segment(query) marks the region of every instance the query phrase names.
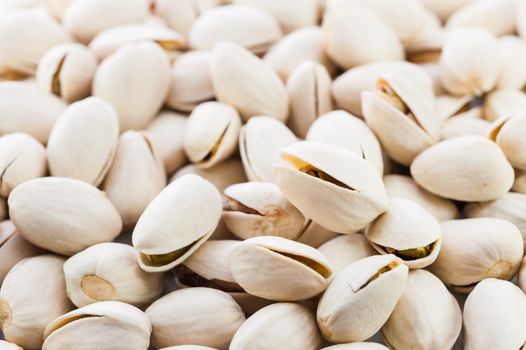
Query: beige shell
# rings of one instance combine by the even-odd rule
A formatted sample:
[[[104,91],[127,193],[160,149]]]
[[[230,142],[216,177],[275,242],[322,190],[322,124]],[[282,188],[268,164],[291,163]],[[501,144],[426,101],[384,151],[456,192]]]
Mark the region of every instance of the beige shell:
[[[450,285],[460,292],[470,291],[476,283],[486,278],[492,278],[511,279],[518,270],[523,254],[523,240],[519,230],[514,225],[507,221],[495,218],[476,218],[474,219],[466,219],[446,221],[441,223],[442,231],[442,247],[437,260],[430,266],[429,270],[440,278],[445,284]]]
[[[443,141],[427,149],[418,156],[411,165],[411,173],[415,181],[426,190],[442,197],[464,201],[485,201],[497,199],[505,194],[512,187],[514,179],[514,173],[513,169],[498,146],[489,140],[479,136],[464,136]]]
[[[272,172],[272,163],[279,158],[279,150],[298,141],[292,132],[282,123],[270,117],[259,116],[250,119],[241,129],[239,137],[239,148],[241,157],[247,178],[251,181],[274,182],[274,176]]]
[[[341,233],[350,233],[355,232],[363,228],[388,208],[388,199],[382,182],[377,171],[369,162],[347,150],[334,145],[305,141],[284,148],[280,152],[282,158],[281,162],[274,163],[274,170],[275,180],[287,199],[307,217],[330,230]]]
[[[66,108],[65,103],[60,99],[41,90],[34,84],[27,82],[0,82],[0,135],[17,132],[25,132],[31,135],[41,142],[45,144],[52,129],[55,122]]]
[[[219,102],[204,102],[192,110],[185,128],[183,140],[183,148],[189,160],[204,168],[208,168],[230,157],[237,148],[239,131],[241,127],[241,119],[235,109],[231,106],[227,104]]]
[[[26,181],[44,176],[47,169],[46,150],[41,143],[31,136],[25,133],[13,133],[0,137],[0,194],[4,197],[8,197],[12,190],[22,183]]]
[[[373,248],[367,240],[364,235],[357,233],[353,233],[351,234],[338,236],[322,244],[318,249],[322,253],[327,257],[334,271],[334,275],[342,270],[354,262],[373,255],[378,255],[377,251]]]
[[[237,159],[233,158],[220,163],[213,167],[207,169],[198,167],[192,164],[190,164],[182,168],[174,174],[170,180],[171,183],[178,178],[188,174],[193,174],[198,175],[211,182],[221,193],[229,186],[233,184],[245,182],[247,181],[243,168],[243,164]]]
[[[151,321],[153,326],[151,345],[160,348],[168,346],[190,344],[206,346],[226,350],[234,334],[245,320],[243,312],[238,304],[227,294],[218,290],[207,288],[198,287],[178,290],[164,296],[153,303],[145,312]]]
[[[421,3],[427,8],[432,11],[443,21],[444,21],[452,14],[457,10],[466,4],[471,2],[474,0],[444,0],[440,1],[432,0],[420,0]]]
[[[317,319],[318,325],[324,338],[332,342],[355,342],[364,341],[376,333],[387,320],[403,293],[408,272],[408,268],[393,255],[376,255],[359,260],[348,266],[337,274],[320,300],[317,310]]]
[[[526,157],[524,154],[524,150],[526,146],[526,141],[524,138],[524,134],[526,131],[526,113],[522,111],[501,118],[495,121],[492,125],[489,132],[489,138],[493,140],[502,150],[511,164],[518,169],[526,170]]]
[[[464,350],[489,349],[522,349],[526,341],[526,334],[523,329],[526,321],[526,297],[520,289],[510,282],[490,278],[480,282],[469,295],[466,301],[463,314],[464,320]]]
[[[3,350],[24,350],[17,345],[18,344],[8,342],[3,340],[0,340],[0,348]]]
[[[216,45],[213,51],[211,66],[211,73],[215,94],[218,101],[230,104],[238,110],[245,122],[250,118],[256,115],[267,115],[278,119],[283,122],[287,121],[289,104],[286,90],[284,85],[276,73],[260,59],[241,46],[231,43],[224,42]]]
[[[6,340],[28,349],[40,349],[43,341],[42,334],[48,323],[58,316],[71,310],[73,306],[67,298],[64,277],[62,270],[64,259],[54,255],[43,255],[24,259],[12,268],[4,280],[0,289],[0,327]]]
[[[487,120],[491,122],[495,121],[501,118],[508,117],[512,114],[522,112],[526,109],[526,94],[522,91],[511,89],[501,89],[499,90],[495,90],[489,93],[484,97],[483,108],[483,117]]]
[[[459,305],[455,298],[438,278],[426,270],[418,269],[409,272],[404,292],[401,297],[388,320],[381,329],[386,344],[395,349],[452,349],[462,329],[462,313]]]
[[[443,140],[457,137],[468,136],[480,136],[487,137],[487,131],[492,126],[490,122],[478,116],[482,113],[480,108],[474,108],[466,112],[453,117],[444,122],[441,128],[440,135]]]
[[[8,201],[11,220],[21,232],[24,238],[35,245],[63,255],[71,255],[94,244],[113,240],[121,231],[122,223],[117,211],[103,193],[93,186],[78,180],[59,177],[44,177],[25,182],[17,187],[11,194]]]
[[[219,193],[211,183],[196,175],[186,175],[177,179],[162,190],[147,206],[136,225],[133,232],[133,244],[138,252],[138,261],[141,267],[148,272],[166,271],[181,263],[187,258],[208,239],[215,229],[219,221],[221,213],[221,198]]]
[[[0,10],[11,10],[19,8],[28,8],[32,9],[36,6],[41,4],[42,0],[4,0],[0,1]]]
[[[97,69],[93,83],[93,95],[100,97],[112,104],[119,116],[119,121],[121,132],[131,129],[140,129],[146,127],[160,109],[168,93],[170,68],[168,57],[159,45],[149,42],[143,42],[126,45],[104,60]]]
[[[65,349],[78,349],[84,347],[103,350],[108,350],[115,348],[115,344],[130,350],[144,350],[148,348],[152,327],[148,318],[142,311],[131,305],[116,301],[104,301],[85,306],[56,318],[46,328],[44,335],[45,340],[42,350]]]
[[[239,285],[248,293],[267,299],[281,301],[292,301],[308,299],[322,292],[327,287],[327,279],[332,274],[332,270],[326,257],[316,249],[306,245],[280,237],[267,236],[251,238],[239,243],[232,248],[229,258],[231,273]],[[293,279],[289,278],[291,275],[297,276]]]
[[[388,348],[381,344],[370,342],[358,342],[354,343],[340,344],[322,348],[322,349],[319,350],[387,350]]]
[[[520,90],[526,85],[526,45],[522,39],[518,37],[509,35],[499,38],[499,50],[502,62],[501,70],[496,87],[499,89],[509,88],[513,89]]]

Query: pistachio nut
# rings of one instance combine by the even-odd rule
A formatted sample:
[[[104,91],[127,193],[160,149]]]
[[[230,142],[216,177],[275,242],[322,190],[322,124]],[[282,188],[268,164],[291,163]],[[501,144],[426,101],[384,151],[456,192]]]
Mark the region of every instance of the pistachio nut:
[[[391,174],[385,176],[383,179],[384,184],[387,194],[391,197],[399,197],[411,200],[418,204],[439,221],[455,219],[460,216],[457,208],[453,202],[435,195],[418,186],[410,176]]]
[[[256,115],[268,115],[284,122],[287,120],[289,104],[286,90],[284,85],[276,73],[260,59],[244,48],[234,43],[223,42],[216,45],[214,49],[211,64],[211,74],[215,95],[218,101],[230,104],[238,110],[245,122],[250,118]]]
[[[472,1],[466,4],[453,13],[448,19],[446,23],[446,29],[452,29],[466,27],[478,27],[483,28],[491,32],[497,36],[512,34],[515,32],[515,19],[517,11],[517,6],[518,2],[514,0],[486,0],[482,1]]]
[[[84,98],[90,94],[92,81],[97,65],[97,60],[94,54],[87,48],[79,44],[69,43],[58,45],[47,51],[40,61],[36,73],[36,79],[40,88],[61,98],[68,102],[72,102]]]
[[[372,256],[356,261],[337,274],[330,284],[320,300],[317,310],[317,319],[318,325],[324,338],[332,342],[357,342],[364,341],[376,333],[388,319],[404,291],[408,269],[394,254]]]
[[[519,90],[523,88],[526,84],[526,45],[522,39],[518,37],[510,35],[499,37],[499,50],[502,62],[502,65],[500,73],[496,86],[497,89],[504,89],[509,88]]]
[[[181,177],[188,174],[193,174],[198,175],[212,183],[221,194],[228,186],[238,183],[242,183],[247,181],[243,168],[243,164],[237,159],[229,159],[223,162],[222,162],[211,168],[200,168],[193,164],[190,164],[182,168],[174,174],[170,180],[172,182]]]
[[[442,197],[464,201],[487,201],[499,198],[509,191],[513,184],[514,178],[514,172],[501,149],[494,143],[480,136],[464,136],[443,141],[427,149],[417,156],[411,165],[411,173],[415,181],[426,190]]]
[[[47,10],[50,15],[51,15],[58,20],[62,20],[65,11],[71,0],[38,0],[35,2],[43,3]],[[21,2],[19,1],[17,0],[17,2]],[[32,1],[34,0],[29,0]]]
[[[456,116],[445,121],[442,125],[440,132],[441,139],[447,139],[465,136],[487,136],[487,132],[491,127],[491,123],[488,121],[479,117],[481,114],[481,108],[477,107]]]
[[[450,15],[463,6],[474,0],[443,0],[439,2],[432,0],[420,0],[421,3],[427,8],[433,12],[434,12],[444,23]]]
[[[94,244],[113,240],[121,231],[122,223],[118,213],[111,203],[102,192],[93,186],[78,180],[59,177],[45,177],[28,181],[16,187],[12,192],[8,200],[10,217],[25,239],[37,246],[64,255],[72,255]]]
[[[41,142],[45,144],[56,120],[66,108],[65,103],[58,98],[39,89],[35,84],[28,82],[16,82],[6,81],[0,83],[0,135],[18,132],[26,132]]]
[[[357,343],[339,344],[323,348],[319,350],[387,350],[388,348],[381,344],[370,342],[355,342]]]
[[[138,261],[141,267],[148,272],[156,272],[168,270],[183,262],[187,258],[208,239],[215,229],[220,219],[222,206],[220,194],[212,184],[199,176],[188,174],[177,179],[162,190],[148,205],[137,222],[133,232],[133,245],[138,252]]]
[[[234,334],[246,319],[239,305],[227,294],[215,289],[200,287],[177,290],[166,295],[156,301],[145,311],[152,323],[153,329],[151,341],[152,346],[159,348],[176,345],[192,344],[222,349],[227,349]]]
[[[452,349],[462,329],[462,313],[459,305],[455,298],[438,278],[426,270],[418,269],[409,272],[404,292],[389,318],[382,328],[382,333],[385,341],[392,349]]]
[[[521,193],[526,194],[526,172],[519,170],[518,170],[516,176],[517,174],[513,187],[513,191],[515,191]]]
[[[291,301],[308,299],[322,292],[327,287],[327,279],[332,275],[332,269],[326,257],[316,249],[306,245],[280,237],[265,236],[251,238],[237,244],[232,248],[229,258],[230,270],[237,283],[247,292],[253,295],[267,299],[281,301]],[[291,275],[296,277],[291,279]]]
[[[442,233],[442,245],[440,253],[436,261],[428,269],[441,279],[446,285],[450,285],[460,292],[470,291],[478,282],[486,278],[511,279],[518,270],[523,254],[523,240],[520,232],[516,226],[505,220],[494,218],[476,218],[445,221],[441,223]]]
[[[161,107],[168,93],[170,68],[168,57],[159,45],[149,42],[127,44],[105,60],[98,66],[93,83],[93,95],[104,99],[113,105],[118,114],[121,132],[131,129],[140,129],[147,126]]]
[[[165,103],[171,108],[183,111],[191,111],[194,107],[200,103],[214,98],[214,92],[211,77],[210,69],[211,55],[210,51],[190,51],[183,54],[176,59],[171,69],[170,82],[170,89]]]
[[[340,235],[325,228],[311,220],[307,220],[307,221],[302,231],[296,241],[310,246],[314,248],[318,248],[323,244]]]
[[[152,326],[145,313],[131,305],[116,301],[102,301],[76,309],[54,319],[45,329],[43,350],[50,350],[62,348],[67,349],[76,349],[87,347],[92,349],[109,350],[115,348],[116,344],[121,347],[131,350],[148,350]]]
[[[135,250],[129,245],[118,243],[109,242],[94,245],[70,257],[64,264],[64,271],[68,297],[78,308],[95,302],[112,300],[125,302],[136,306],[140,306],[150,303],[160,295],[163,289],[163,275],[158,273],[148,273],[142,270],[137,263]]]
[[[64,277],[62,270],[64,259],[55,255],[42,255],[24,259],[14,266],[7,275],[0,288],[0,327],[6,340],[15,343],[24,348],[35,349],[41,348],[43,340],[42,335],[48,323],[58,316],[71,310],[73,306],[67,298]]]
[[[377,170],[380,176],[383,175],[384,168],[383,163],[382,149],[378,140],[374,134],[362,120],[347,112],[339,110],[327,113],[316,119],[309,129],[306,138],[307,141],[319,142],[331,144],[344,148],[352,152],[370,162]]]
[[[24,350],[17,345],[17,344],[9,342],[2,340],[0,340],[0,348],[3,350]]]
[[[388,199],[381,179],[377,171],[369,162],[349,151],[337,146],[322,143],[303,141],[284,148],[280,152],[282,161],[274,163],[274,173],[276,182],[288,200],[308,218],[330,230],[341,233],[350,233],[355,232],[363,228],[388,208]]]
[[[227,104],[219,102],[204,102],[194,108],[185,127],[183,142],[183,147],[186,154],[191,161],[201,167],[208,168],[230,157],[237,148],[239,131],[241,127],[241,119],[236,110],[231,106]]]
[[[489,132],[489,138],[495,142],[501,148],[509,162],[516,168],[526,170],[526,156],[523,155],[526,142],[523,137],[526,127],[526,113],[522,111],[497,119],[492,125]]]
[[[523,258],[518,274],[518,285],[526,294],[526,258]]]
[[[506,117],[514,113],[518,113],[523,112],[526,108],[526,94],[522,91],[511,89],[503,89],[499,90],[495,90],[485,95],[484,99],[482,112],[484,119],[493,122],[501,118]]]
[[[335,274],[341,271],[346,267],[354,262],[370,256],[378,254],[365,237],[365,236],[359,233],[353,233],[351,234],[338,236],[322,244],[318,249],[322,253],[327,257],[332,267]]]
[[[526,321],[526,298],[523,292],[516,286],[510,282],[489,278],[480,282],[469,295],[465,303],[463,315],[464,323],[464,350],[489,349],[523,349],[526,342],[526,333],[523,328]]]
[[[12,190],[22,183],[26,181],[44,176],[47,170],[46,151],[43,145],[30,135],[25,133],[18,132],[8,134],[0,137],[0,194],[4,197],[8,197]]]
[[[270,117],[263,116],[259,116],[250,119],[241,129],[239,137],[239,148],[241,157],[247,178],[251,181],[270,182],[274,182],[274,177],[272,171],[272,163],[279,158],[279,150],[298,141],[292,132],[282,123]]]

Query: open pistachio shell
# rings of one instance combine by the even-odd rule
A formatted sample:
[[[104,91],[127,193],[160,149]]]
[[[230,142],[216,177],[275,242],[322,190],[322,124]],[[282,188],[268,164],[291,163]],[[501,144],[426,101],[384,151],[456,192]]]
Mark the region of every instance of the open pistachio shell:
[[[220,163],[211,168],[200,168],[193,164],[190,164],[182,168],[174,174],[170,180],[172,182],[181,177],[188,174],[193,174],[198,175],[212,183],[221,194],[228,186],[238,183],[248,182],[244,173],[243,166],[240,160],[232,158]]]
[[[524,150],[526,146],[526,141],[523,136],[526,130],[526,112],[518,112],[501,118],[494,122],[489,132],[489,136],[502,150],[511,164],[516,168],[526,170],[526,157],[524,154]]]
[[[357,343],[340,344],[322,348],[322,349],[319,350],[387,350],[388,348],[381,344],[370,342],[355,342]]]
[[[496,87],[499,89],[509,88],[519,90],[523,88],[526,84],[526,43],[521,38],[511,35],[507,35],[499,38],[499,50],[502,62],[501,70]]]
[[[465,27],[479,27],[487,30],[498,36],[515,33],[515,19],[517,11],[517,6],[518,2],[514,0],[486,0],[482,1],[472,1],[466,4],[453,13],[448,19],[445,26],[449,29]]]
[[[352,263],[372,255],[378,255],[377,251],[373,248],[365,237],[365,236],[359,233],[353,233],[346,235],[341,235],[330,240],[321,245],[318,250],[326,256],[332,267],[335,274],[339,272]]]
[[[501,118],[508,117],[512,114],[523,112],[526,108],[526,94],[522,91],[511,89],[502,89],[498,90],[495,90],[489,93],[484,97],[483,108],[483,118],[491,122],[495,121]]]
[[[317,319],[318,325],[324,338],[332,342],[357,342],[364,341],[376,333],[387,320],[403,293],[408,272],[408,268],[393,255],[375,255],[356,261],[337,274],[330,284],[320,300],[317,310]]]
[[[350,233],[355,232],[363,228],[388,208],[388,201],[386,192],[377,171],[369,162],[349,151],[340,147],[328,144],[305,141],[283,148],[280,152],[282,161],[274,163],[274,173],[276,182],[289,201],[301,211],[305,216],[332,231],[343,233]]]

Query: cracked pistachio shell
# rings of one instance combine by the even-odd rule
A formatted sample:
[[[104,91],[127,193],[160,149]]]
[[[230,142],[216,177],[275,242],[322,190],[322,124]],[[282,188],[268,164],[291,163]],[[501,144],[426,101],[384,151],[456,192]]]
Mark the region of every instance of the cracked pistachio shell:
[[[322,244],[318,249],[322,253],[327,257],[332,267],[335,275],[349,265],[366,257],[378,254],[365,237],[365,236],[359,233],[353,233],[351,234],[338,236]]]
[[[198,287],[181,289],[170,293],[155,301],[145,312],[151,321],[153,326],[151,345],[158,348],[177,345],[192,344],[222,349],[227,349],[234,334],[245,320],[241,307],[227,294],[218,290],[207,288]]]
[[[276,182],[288,200],[306,216],[329,230],[341,233],[348,233],[357,232],[371,222],[388,208],[388,199],[381,179],[377,171],[369,162],[349,151],[340,147],[328,144],[305,141],[284,148],[280,151],[281,161],[274,163],[274,173]]]
[[[420,0],[421,3],[427,8],[433,12],[444,22],[445,22],[450,15],[463,6],[474,0],[444,0],[440,1],[432,0]]]
[[[30,135],[25,133],[12,133],[0,137],[0,195],[7,198],[14,188],[26,181],[45,176],[47,168],[46,154],[46,150],[43,145]]]
[[[482,28],[470,27],[455,29],[449,32],[445,39],[440,58],[441,79],[443,87],[449,92],[454,95],[463,95],[467,94],[480,95],[493,89],[498,79],[501,67],[501,62],[498,42],[493,34]]]
[[[299,236],[305,225],[305,219],[301,212],[292,205],[284,196],[277,185],[272,183],[254,182],[247,182],[232,185],[226,188],[224,192],[223,218],[228,229],[237,236],[242,239],[246,239],[259,236],[278,236],[294,240]]]
[[[249,50],[255,54],[263,54],[276,42],[281,38],[282,34],[278,22],[268,13],[255,7],[239,5],[231,5],[221,6],[208,10],[196,19],[189,34],[189,44],[192,49],[203,50],[208,50],[213,49],[214,45],[222,41],[226,41],[235,43]]]
[[[94,244],[113,240],[121,231],[122,223],[117,211],[102,191],[93,186],[78,180],[59,177],[44,177],[25,182],[15,188],[10,195],[8,201],[10,217],[25,239],[37,246],[64,255],[72,255]]]
[[[523,254],[523,240],[520,232],[516,226],[505,220],[494,218],[476,218],[446,221],[441,223],[442,233],[442,245],[440,253],[436,261],[430,266],[429,270],[441,279],[446,285],[450,285],[460,292],[470,291],[476,283],[486,278],[492,278],[511,279],[518,270]]]
[[[332,93],[337,106],[357,116],[363,116],[361,104],[361,95],[363,91],[372,91],[376,89],[378,78],[383,75],[394,74],[402,75],[413,82],[419,89],[423,93],[430,98],[434,95],[433,90],[433,81],[430,75],[421,67],[413,63],[401,61],[386,61],[384,62],[375,62],[362,65],[353,68],[344,73],[334,80],[332,87]]]
[[[320,349],[323,350],[388,350],[388,348],[381,344],[370,342],[355,342],[357,343],[340,344],[327,347]]]
[[[107,173],[114,159],[117,148],[119,133],[118,117],[112,106],[102,99],[95,97],[88,98],[71,104],[57,120],[49,137],[47,148],[48,161],[51,175],[67,177],[84,181],[95,186],[100,185]]]
[[[42,255],[22,260],[11,269],[4,280],[0,289],[0,327],[7,341],[14,342],[25,348],[32,349],[41,348],[43,340],[42,335],[47,325],[55,318],[71,310],[73,306],[67,297],[62,267],[65,260],[61,257],[54,255]]]
[[[239,137],[239,149],[244,169],[247,177],[250,181],[269,182],[274,182],[274,177],[272,171],[272,163],[279,158],[279,150],[298,141],[295,135],[282,123],[270,117],[263,116],[259,116],[250,119],[241,129]]]
[[[442,125],[440,135],[443,140],[457,137],[468,136],[487,136],[487,132],[491,127],[491,123],[488,121],[476,115],[481,115],[481,108],[475,108],[453,117],[445,121]]]
[[[526,85],[526,43],[521,38],[511,35],[507,35],[499,38],[499,50],[502,62],[501,71],[496,86],[497,89],[503,89],[508,88],[520,90]]]
[[[411,200],[399,197],[390,197],[389,210],[373,221],[366,231],[366,237],[377,251],[382,254],[393,254],[399,257],[410,269],[426,267],[436,260],[440,250],[441,244],[441,230],[439,222],[426,210],[416,202]],[[418,250],[417,255],[412,251]]]
[[[319,116],[331,111],[333,109],[331,91],[331,78],[327,70],[323,65],[311,61],[307,61],[299,65],[289,76],[287,82],[287,91],[289,95],[290,103],[290,116],[288,124],[293,132],[300,138],[305,138],[310,126]]]
[[[187,258],[208,239],[215,229],[220,219],[222,206],[220,194],[211,183],[197,175],[186,175],[177,179],[166,187],[151,201],[142,214],[137,223],[133,232],[133,244],[138,252],[138,261],[141,267],[148,272],[158,272],[168,270],[183,262]]]
[[[208,168],[230,157],[237,149],[239,131],[241,127],[241,119],[235,108],[227,104],[219,102],[204,102],[196,107],[190,115],[184,131],[183,146],[185,152],[189,160],[201,167]]]
[[[327,113],[319,117],[310,127],[306,137],[307,141],[319,142],[336,145],[346,149],[352,152],[370,162],[377,170],[380,176],[383,174],[383,159],[381,146],[376,137],[366,124],[362,120],[347,112],[339,110]]]
[[[166,100],[166,104],[173,109],[191,112],[193,108],[200,103],[214,98],[214,92],[211,77],[210,67],[211,57],[210,51],[190,51],[184,53],[176,59],[171,69],[170,82],[170,89]]]
[[[216,45],[214,49],[211,64],[211,73],[213,86],[217,100],[231,105],[237,109],[245,122],[250,118],[257,115],[267,115],[284,122],[288,119],[289,102],[285,86],[277,74],[265,63],[259,58],[244,48],[234,43],[223,42]]]
[[[36,77],[37,82],[40,88],[61,98],[67,102],[71,102],[79,100],[89,95],[91,91],[92,80],[97,66],[97,60],[93,53],[87,48],[79,44],[69,43],[56,46],[46,52],[40,61],[37,68]]]
[[[251,238],[237,244],[232,248],[229,258],[230,269],[234,278],[245,291],[253,295],[267,299],[281,301],[289,301],[304,300],[315,296],[324,291],[327,285],[327,279],[332,275],[332,269],[326,257],[316,249],[301,243],[279,237],[266,236]],[[291,279],[292,274],[295,278]]]
[[[337,274],[330,284],[320,300],[317,310],[317,319],[318,325],[324,338],[332,342],[355,342],[364,341],[375,334],[387,320],[403,293],[408,272],[408,268],[393,255],[375,255],[356,261]]]
[[[515,181],[513,187],[513,191],[515,191],[521,193],[526,194],[526,172],[519,170],[517,172]]]
[[[479,136],[464,136],[443,141],[432,146],[417,156],[411,165],[411,174],[416,182],[426,190],[442,197],[463,201],[487,201],[499,198],[511,189],[514,179],[514,172],[501,149],[494,142]]]
[[[403,165],[409,165],[418,154],[435,143],[438,138],[438,128],[434,106],[434,100],[421,93],[417,85],[401,75],[386,75],[378,79],[376,90],[372,92],[366,91],[362,94],[362,110],[367,124],[377,136],[390,158]]]
[[[131,350],[148,350],[152,326],[145,313],[133,306],[122,302],[114,301],[103,301],[79,308],[56,318],[45,328],[43,350],[64,349],[76,349],[87,348],[105,350],[115,349],[116,346]]]
[[[121,25],[142,22],[146,19],[149,8],[149,2],[144,0],[115,0],[111,1],[101,0],[76,0],[70,2],[65,11],[63,17],[62,22],[65,28],[77,39],[82,42],[89,42],[98,34],[107,29]]]
[[[171,183],[178,178],[188,174],[193,174],[198,175],[212,183],[217,189],[221,193],[230,185],[238,183],[247,182],[247,179],[244,172],[242,163],[237,159],[229,159],[223,162],[222,162],[211,168],[200,168],[193,164],[190,164],[182,168],[174,174],[170,180]]]
[[[526,170],[526,156],[523,151],[526,147],[526,140],[523,135],[526,131],[526,112],[519,112],[500,118],[492,124],[489,134],[489,138],[495,142],[502,150],[511,164],[518,169]]]
[[[163,275],[156,273],[148,273],[142,270],[137,263],[135,250],[129,245],[118,243],[109,242],[94,245],[68,259],[64,265],[64,272],[68,297],[78,308],[101,301],[120,301],[137,306],[141,306],[153,301],[160,295],[163,289]]]
[[[462,329],[462,313],[458,303],[455,298],[438,278],[426,270],[418,269],[409,272],[404,292],[389,318],[382,328],[382,333],[385,341],[392,349],[412,349],[427,350],[452,349]]]
[[[58,98],[41,90],[34,84],[27,82],[16,82],[6,81],[0,83],[0,135],[18,132],[25,132],[31,135],[42,143],[46,143],[55,122],[66,108],[65,103]]]
[[[515,33],[515,18],[517,11],[517,7],[518,1],[514,0],[484,0],[482,1],[472,1],[455,11],[447,20],[446,25],[446,29],[454,29],[464,27],[479,27],[487,30],[498,36]]]
[[[24,350],[17,345],[18,344],[8,342],[3,340],[0,340],[0,348],[3,350]]]
[[[526,333],[524,327],[526,323],[526,297],[522,291],[511,282],[488,278],[477,285],[467,298],[465,303],[463,315],[464,323],[464,350],[492,349],[523,349],[526,342]]]
[[[499,90],[495,90],[487,94],[484,98],[482,111],[484,119],[493,122],[501,118],[510,116],[511,114],[521,112],[526,109],[526,94],[522,91],[510,89],[501,89]]]
[[[149,42],[127,44],[105,60],[98,66],[93,83],[93,95],[104,99],[113,105],[119,116],[119,121],[121,132],[131,129],[140,129],[147,126],[160,109],[168,93],[170,68],[168,57],[159,45]]]

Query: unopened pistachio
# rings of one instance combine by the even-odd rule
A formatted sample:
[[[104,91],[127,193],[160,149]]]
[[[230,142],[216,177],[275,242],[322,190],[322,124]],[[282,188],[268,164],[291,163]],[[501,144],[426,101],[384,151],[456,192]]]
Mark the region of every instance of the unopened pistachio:
[[[508,88],[520,90],[526,85],[526,44],[521,38],[510,35],[499,37],[499,50],[502,62],[501,70],[496,87],[499,89]]]
[[[517,11],[517,1],[513,0],[485,0],[483,1],[473,1],[463,6],[452,14],[447,20],[446,27],[450,29],[465,27],[481,27],[491,32],[497,36],[515,33],[515,19]]]
[[[174,174],[170,180],[172,182],[181,177],[188,174],[193,174],[198,175],[212,183],[216,187],[219,192],[223,192],[228,186],[238,183],[242,183],[247,181],[243,168],[243,165],[240,160],[232,158],[218,164],[211,168],[204,168],[198,167],[194,164],[190,164],[182,168]]]
[[[501,118],[508,117],[512,114],[522,112],[526,107],[526,94],[520,90],[508,89],[501,89],[499,90],[495,90],[487,94],[484,98],[482,113],[484,119],[493,122]]]
[[[378,343],[368,342],[354,342],[356,343],[340,344],[331,346],[320,349],[322,350],[388,350],[385,346]]]
[[[321,245],[318,250],[326,256],[330,263],[335,274],[354,262],[373,255],[378,255],[377,251],[373,248],[365,237],[365,236],[359,233],[354,233],[346,235],[341,235],[330,240]]]

